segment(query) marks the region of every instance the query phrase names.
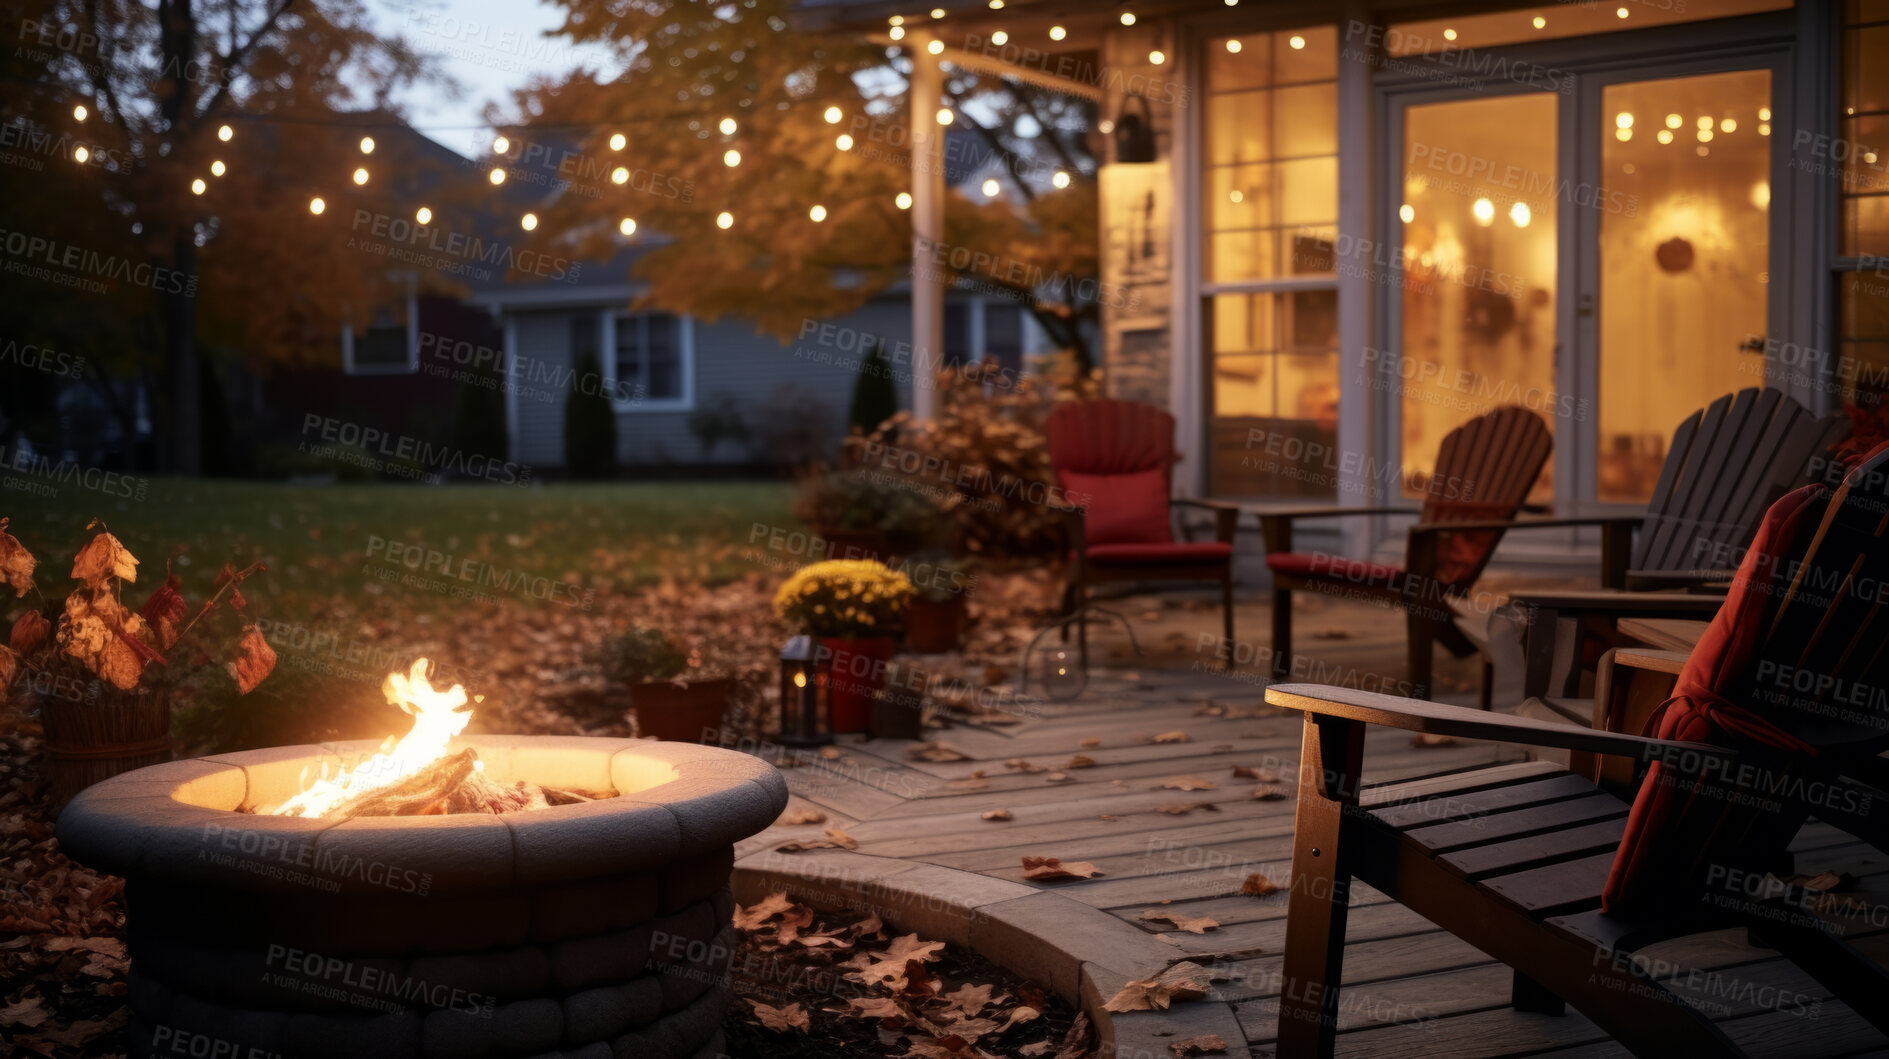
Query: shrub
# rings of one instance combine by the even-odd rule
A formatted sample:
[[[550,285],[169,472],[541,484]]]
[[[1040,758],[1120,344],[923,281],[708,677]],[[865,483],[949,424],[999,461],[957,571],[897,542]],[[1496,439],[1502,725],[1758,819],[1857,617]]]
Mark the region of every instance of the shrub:
[[[461,382],[455,396],[449,442],[459,453],[484,457],[491,460],[504,461],[508,455],[508,443],[503,396],[500,389],[501,377],[495,372],[477,371],[474,377],[477,381]]]
[[[795,516],[817,533],[883,531],[888,537],[921,538],[934,529],[940,514],[939,505],[906,481],[858,470],[820,472],[803,477],[794,505]]]
[[[719,391],[691,413],[688,419],[688,428],[701,446],[704,456],[710,456],[723,440],[739,444],[746,443],[750,440],[749,428],[738,398],[730,392]]]
[[[852,440],[853,449],[868,471],[896,473],[899,466],[920,468],[905,475],[916,488],[942,490],[942,507],[958,552],[997,557],[1035,556],[1059,551],[1064,539],[1063,517],[1052,504],[1061,498],[1049,460],[1043,424],[1048,409],[1035,378],[1002,373],[986,363],[941,371],[936,378],[936,415],[921,422],[902,411],[872,436]],[[883,459],[876,465],[868,455],[873,444],[891,445],[891,430],[901,431],[897,450],[905,459]]]
[[[808,565],[795,573],[780,588],[775,599],[775,612],[793,627],[821,637],[862,638],[898,635],[902,630],[905,608],[915,592],[908,578],[873,560],[832,560]]]
[[[688,652],[662,630],[638,626],[621,632],[605,644],[603,663],[604,674],[613,681],[631,684],[673,679],[687,669],[689,658]]]
[[[793,383],[786,383],[776,388],[754,412],[750,450],[756,461],[782,467],[800,467],[830,458],[833,442],[834,414],[831,407],[810,390]]]
[[[566,402],[564,428],[564,454],[567,471],[575,478],[599,479],[610,477],[616,468],[616,423],[610,395],[602,385],[591,385],[586,381],[602,379],[600,363],[595,354],[585,354],[576,362],[573,388]]]
[[[863,435],[876,433],[884,423],[898,413],[898,395],[890,361],[885,357],[883,341],[876,341],[859,367],[849,409],[849,423],[853,433]]]

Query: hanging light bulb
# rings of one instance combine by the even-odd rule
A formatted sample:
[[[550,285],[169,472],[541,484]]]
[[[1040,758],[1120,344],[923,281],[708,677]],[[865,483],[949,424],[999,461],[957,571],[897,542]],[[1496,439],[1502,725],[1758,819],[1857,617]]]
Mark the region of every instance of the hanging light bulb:
[[[415,217],[417,222],[423,225],[428,224],[432,221],[433,214],[429,207],[421,206],[416,211]]]
[[[524,230],[529,231],[535,230],[538,225],[538,219],[534,213],[528,212],[521,217],[521,226]]]
[[[942,40],[934,39],[928,43],[927,48],[928,52],[933,55],[941,54],[944,49],[944,44]]]
[[[990,39],[992,43],[1000,47],[1007,44],[1009,38],[1006,31],[1000,29],[993,32]]]
[[[823,115],[824,120],[829,124],[838,124],[843,118],[843,111],[836,105],[831,105],[824,110]]]
[[[492,146],[493,152],[502,155],[508,153],[510,145],[508,138],[503,135],[499,135],[494,140]]]
[[[1061,41],[1066,38],[1067,32],[1064,26],[1058,25],[1054,25],[1048,30],[1048,35],[1052,41]]]
[[[1166,57],[1163,51],[1157,49],[1150,52],[1148,58],[1150,63],[1154,65],[1160,65],[1164,64]]]
[[[231,126],[225,124],[220,126],[217,133],[219,140],[226,142],[230,141],[233,136],[233,130]]]
[[[719,124],[719,131],[724,135],[732,135],[736,133],[738,126],[736,119],[732,117],[724,117]]]
[[[82,104],[76,104],[73,109],[73,116],[76,121],[83,122],[86,120],[89,114],[87,107]]]
[[[939,125],[943,126],[947,126],[953,123],[954,119],[953,112],[948,108],[940,108],[936,115],[936,120]]]
[[[609,148],[613,151],[622,151],[628,141],[623,133],[619,132],[613,134],[609,140]]]
[[[73,158],[80,163],[84,163],[88,161],[90,156],[90,151],[85,145],[77,145],[73,152]]]
[[[1000,183],[994,178],[988,178],[983,183],[981,187],[983,194],[987,197],[995,197],[1001,189]]]
[[[903,27],[894,25],[888,32],[889,38],[895,41],[904,39],[905,35],[905,31]]]
[[[223,176],[226,171],[226,165],[220,160],[213,160],[210,169],[213,175],[219,177]]]
[[[613,183],[620,185],[627,183],[630,175],[629,171],[626,167],[620,166],[613,169],[610,178]]]
[[[1472,205],[1472,212],[1476,220],[1481,224],[1486,226],[1492,221],[1495,211],[1494,204],[1488,198],[1477,198]]]
[[[506,172],[501,168],[494,167],[489,173],[489,182],[495,186],[503,184],[506,178]]]
[[[1511,206],[1509,216],[1513,224],[1519,228],[1526,228],[1532,219],[1532,212],[1526,203],[1518,201]]]
[[[734,149],[730,149],[724,152],[723,160],[725,165],[730,168],[739,167],[741,160],[741,156],[739,151]]]
[[[854,144],[854,139],[848,134],[843,133],[837,137],[835,142],[838,149],[842,151],[847,151],[851,149]]]
[[[314,197],[310,200],[309,207],[310,214],[319,215],[323,213],[325,209],[325,201],[320,197]]]
[[[1406,224],[1413,223],[1415,216],[1415,212],[1414,208],[1411,204],[1405,203],[1399,207],[1399,216],[1401,221]]]
[[[906,210],[911,207],[913,200],[912,196],[906,192],[899,192],[895,199],[895,203],[900,210]]]
[[[1136,21],[1136,17],[1132,11],[1123,11],[1120,16],[1120,23],[1124,26],[1133,26]]]
[[[362,154],[371,154],[375,147],[375,142],[371,136],[363,136],[359,143],[359,149]]]
[[[827,210],[823,205],[815,204],[810,208],[809,213],[810,219],[817,223],[822,222],[827,218]]]
[[[1005,5],[1003,0],[989,0],[988,5],[991,10],[1001,10]]]
[[[364,168],[357,168],[352,175],[353,182],[357,185],[364,185],[370,180],[370,173]]]
[[[1294,35],[1288,39],[1288,46],[1294,50],[1303,50],[1306,46],[1306,39],[1302,36],[1298,35]]]
[[[191,187],[192,194],[201,195],[205,192],[207,185],[205,181],[200,178],[192,180]]]
[[[947,13],[944,8],[933,8],[930,13],[930,17],[935,20],[943,19]]]
[[[724,211],[718,214],[716,221],[718,228],[725,230],[730,228],[734,222],[734,216],[729,212]]]
[[[1052,178],[1052,182],[1053,186],[1059,189],[1068,187],[1071,181],[1070,175],[1065,171],[1057,170]]]
[[[903,15],[894,15],[889,18],[889,24],[895,27],[902,26],[904,21]]]
[[[1228,53],[1237,54],[1241,52],[1243,46],[1241,41],[1237,39],[1228,39],[1225,46]]]
[[[637,229],[636,220],[626,217],[621,220],[619,227],[620,233],[626,236],[633,236]]]

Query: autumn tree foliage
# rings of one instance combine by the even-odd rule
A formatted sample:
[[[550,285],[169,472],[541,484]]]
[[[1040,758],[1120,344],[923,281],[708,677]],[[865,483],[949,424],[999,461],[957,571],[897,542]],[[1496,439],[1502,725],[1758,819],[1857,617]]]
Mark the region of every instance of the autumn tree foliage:
[[[360,311],[381,297],[386,266],[363,258],[329,227],[308,224],[311,188],[347,189],[360,122],[392,116],[388,93],[427,74],[424,62],[403,40],[377,37],[361,0],[28,0],[9,4],[7,26],[19,35],[0,56],[8,88],[0,105],[0,121],[20,134],[12,164],[0,166],[0,201],[6,202],[6,227],[96,284],[9,272],[0,323],[9,335],[38,337],[87,358],[86,380],[111,403],[124,404],[106,379],[148,380],[161,392],[158,421],[171,469],[188,474],[201,468],[199,350],[210,344],[254,360],[306,356],[319,345],[330,350],[344,311]]]
[[[810,32],[796,24],[792,0],[764,0],[722,5],[666,0],[627,4],[606,0],[556,0],[566,15],[559,32],[574,43],[607,44],[622,59],[620,76],[586,68],[520,92],[513,113],[493,116],[509,132],[567,143],[592,172],[624,174],[598,181],[600,195],[564,195],[542,212],[541,239],[563,243],[569,256],[601,260],[622,249],[626,217],[648,249],[632,267],[649,288],[642,304],[706,319],[737,316],[786,341],[808,320],[843,315],[912,273],[911,217],[896,201],[911,185],[908,55],[855,34]],[[1095,318],[1098,264],[1092,104],[991,74],[947,67],[946,99],[957,135],[1001,182],[1002,196],[949,194],[937,272],[1026,306],[1059,344],[1087,353],[1079,325]],[[976,167],[946,158],[953,179]]]

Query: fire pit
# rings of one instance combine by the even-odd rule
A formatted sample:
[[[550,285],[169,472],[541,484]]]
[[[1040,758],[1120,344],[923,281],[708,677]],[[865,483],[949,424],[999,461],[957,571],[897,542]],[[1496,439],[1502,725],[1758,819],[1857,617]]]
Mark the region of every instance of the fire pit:
[[[73,858],[127,879],[133,1055],[306,1056],[711,1056],[722,1047],[718,1028],[731,998],[727,973],[734,947],[729,883],[733,843],[768,826],[786,805],[786,786],[772,767],[747,755],[698,745],[579,737],[456,736],[439,741],[442,756],[473,750],[489,786],[589,792],[593,799],[521,810],[348,817],[277,814],[349,766],[358,772],[390,757],[371,743],[285,747],[156,765],[123,774],[83,791],[61,815],[57,837]]]

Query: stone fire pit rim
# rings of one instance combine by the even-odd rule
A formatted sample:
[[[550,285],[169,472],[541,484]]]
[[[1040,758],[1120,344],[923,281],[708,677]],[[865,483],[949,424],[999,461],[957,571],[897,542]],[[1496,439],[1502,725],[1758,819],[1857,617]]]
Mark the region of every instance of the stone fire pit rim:
[[[61,814],[56,833],[65,853],[89,866],[131,879],[184,884],[203,883],[285,893],[440,893],[596,877],[630,871],[726,846],[771,824],[788,802],[786,784],[773,765],[737,751],[684,743],[588,737],[474,735],[455,740],[452,748],[473,747],[498,779],[524,778],[568,787],[617,789],[616,797],[522,813],[330,820],[244,814],[233,810],[258,800],[271,805],[298,788],[303,767],[377,749],[377,741],[270,748],[160,764],[122,774],[85,789]]]

